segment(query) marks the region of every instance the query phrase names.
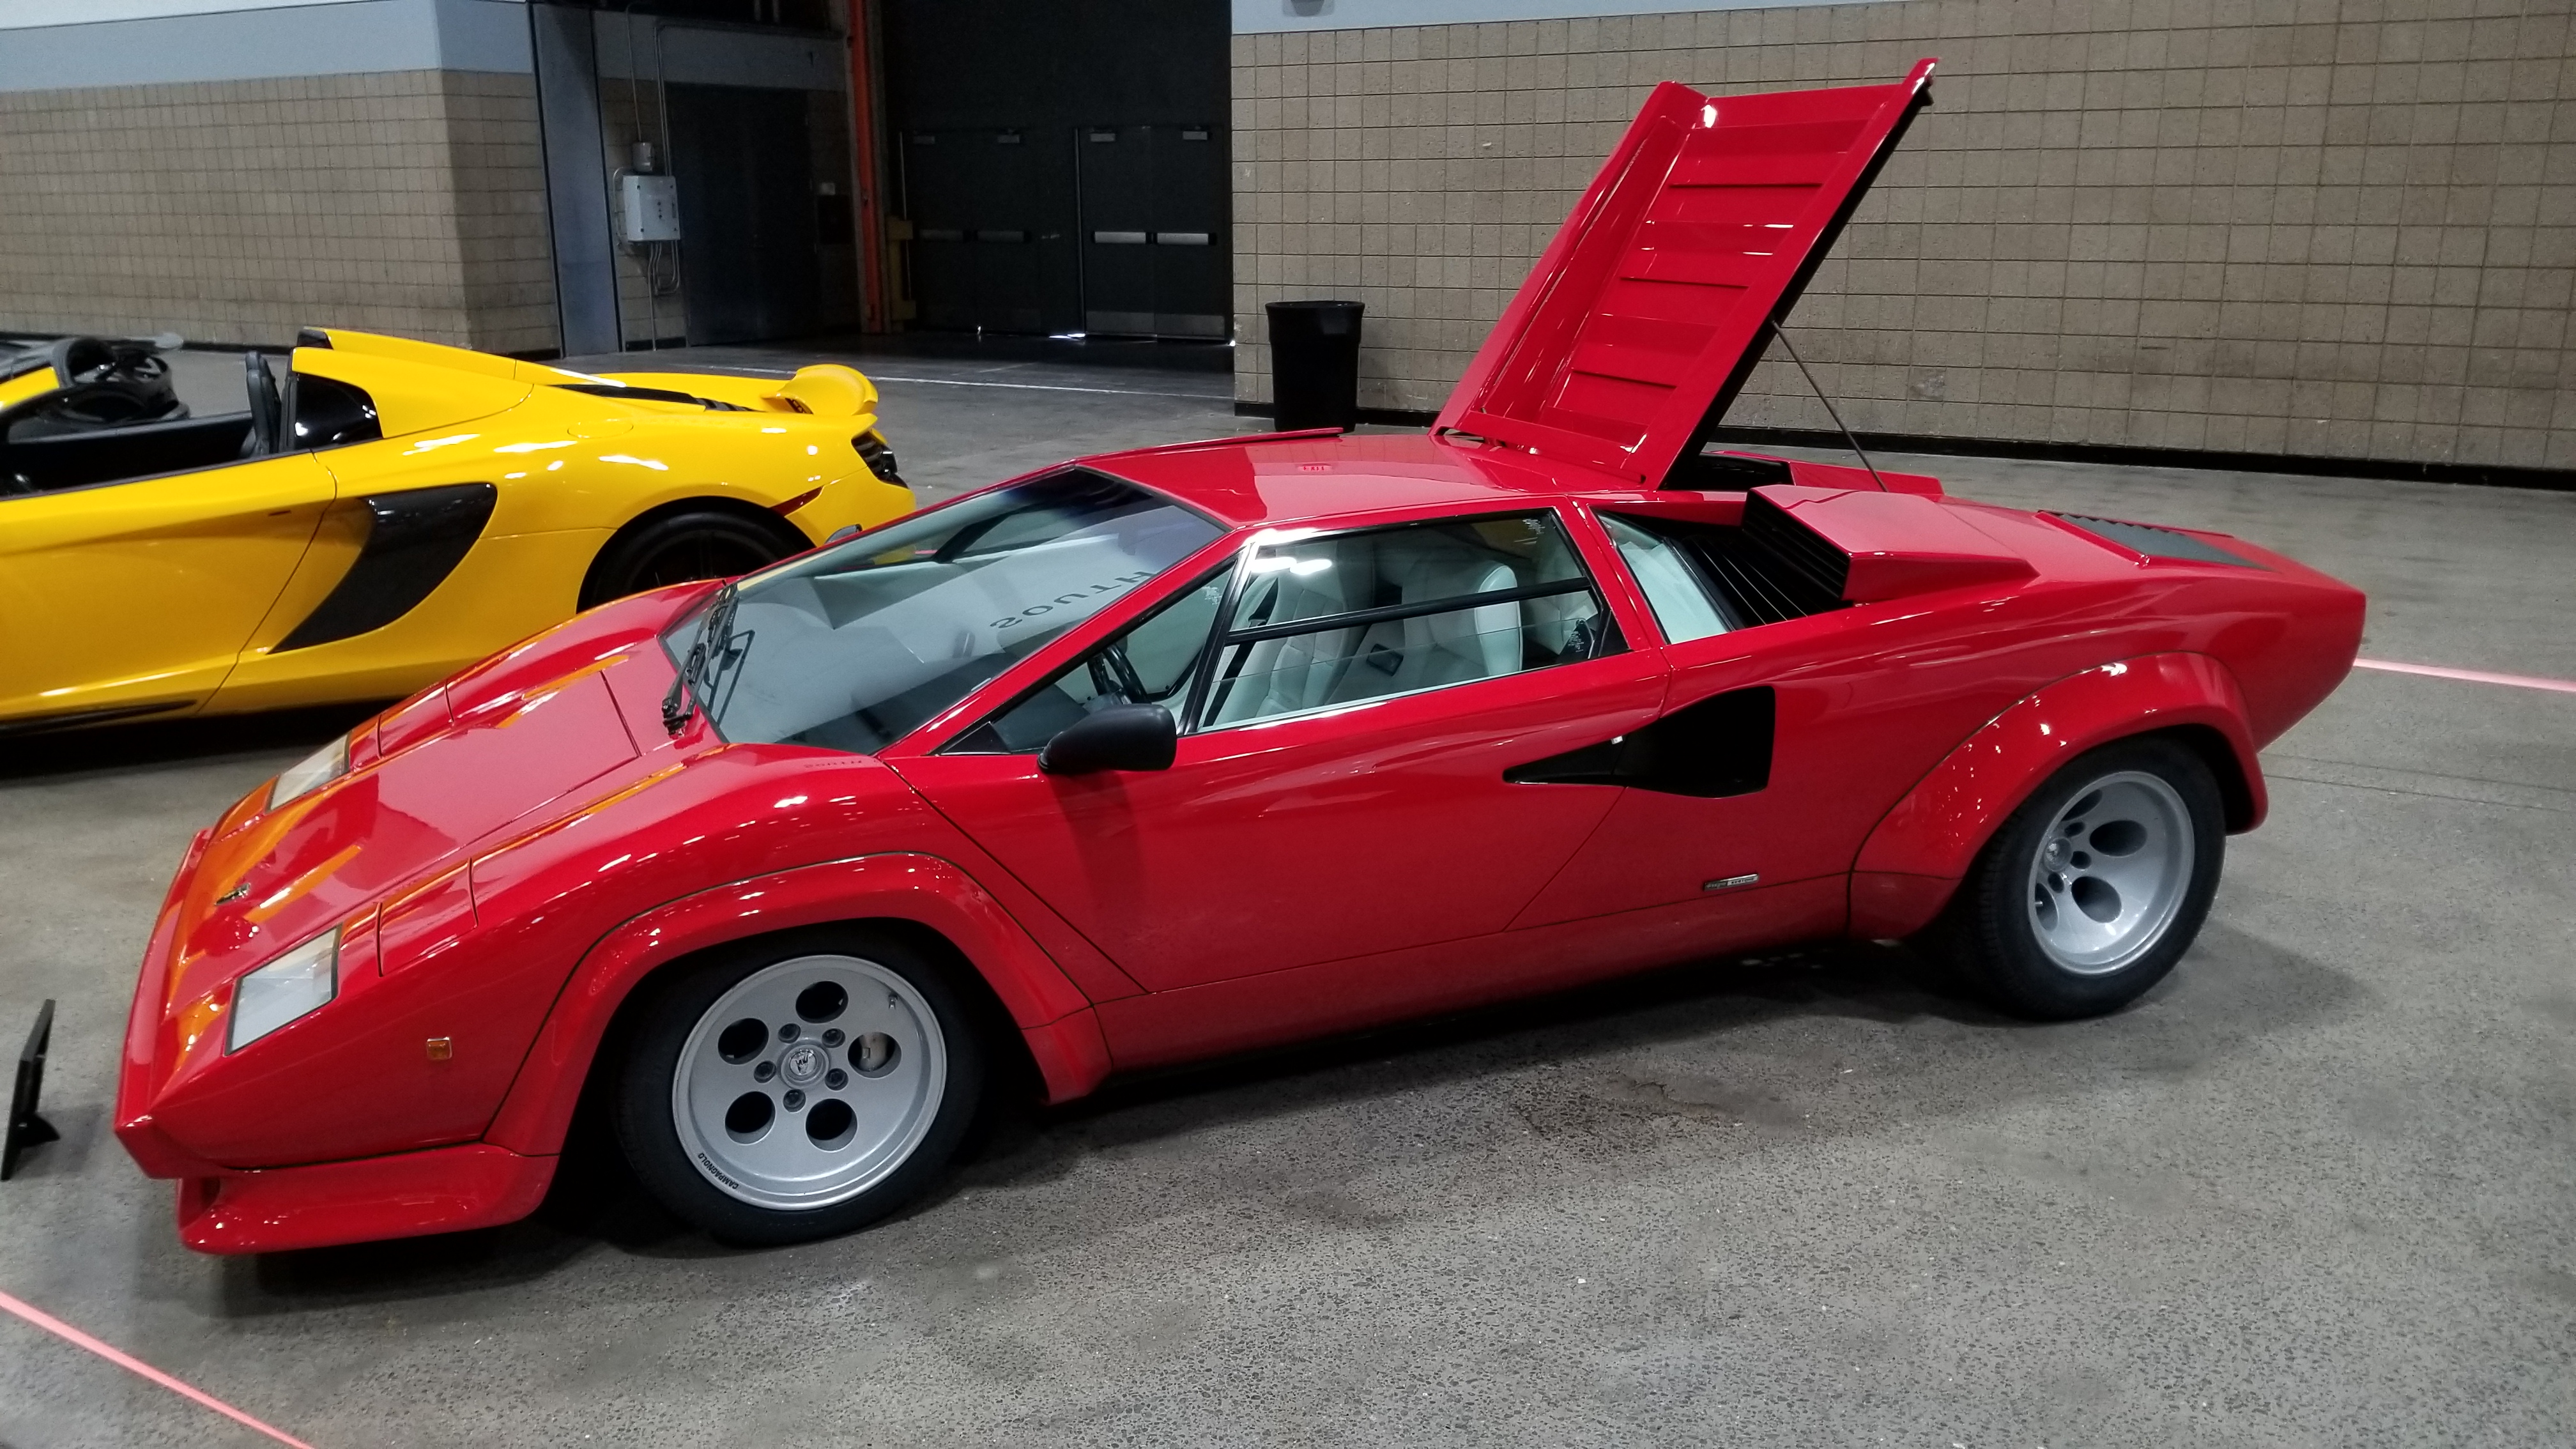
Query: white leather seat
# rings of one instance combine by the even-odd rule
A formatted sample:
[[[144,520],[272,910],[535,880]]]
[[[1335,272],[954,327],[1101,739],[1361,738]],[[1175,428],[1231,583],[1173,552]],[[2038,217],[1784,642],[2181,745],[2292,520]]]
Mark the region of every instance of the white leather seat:
[[[1592,610],[1591,595],[1579,592],[1537,600],[1494,602],[1377,623],[1264,640],[1245,648],[1208,717],[1209,726],[1220,726],[1519,673],[1526,667],[1526,640],[1536,640],[1547,657],[1563,654]],[[1530,582],[1523,569],[1459,529],[1399,528],[1303,545],[1286,554],[1307,570],[1286,567],[1254,577],[1235,616],[1243,628],[1395,604],[1418,605],[1508,591]]]
[[[1315,708],[1331,702],[1362,630],[1346,628],[1258,641],[1247,648],[1238,669],[1232,659],[1221,661],[1232,677],[1211,715],[1212,724],[1229,724]],[[1332,566],[1300,574],[1289,569],[1258,575],[1249,585],[1234,617],[1245,622],[1320,617],[1367,606],[1373,592],[1372,539],[1337,540],[1326,549],[1299,550],[1304,560],[1325,559]]]
[[[1360,643],[1354,669],[1378,672],[1383,678],[1372,680],[1361,674],[1348,677],[1347,697],[1355,699],[1453,684],[1518,672],[1522,657],[1522,606],[1511,601],[1445,613],[1417,616],[1372,627]],[[1515,588],[1520,582],[1509,565],[1486,558],[1432,555],[1402,560],[1398,580],[1403,603],[1415,604]]]

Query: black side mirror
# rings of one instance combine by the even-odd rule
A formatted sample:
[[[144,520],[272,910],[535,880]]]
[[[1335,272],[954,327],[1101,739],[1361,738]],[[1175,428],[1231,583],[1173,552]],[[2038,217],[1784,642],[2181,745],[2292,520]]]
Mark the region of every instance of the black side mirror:
[[[1070,775],[1109,770],[1144,771],[1170,769],[1176,756],[1177,726],[1173,715],[1160,704],[1123,704],[1107,707],[1051,737],[1039,753],[1038,765],[1046,773]]]

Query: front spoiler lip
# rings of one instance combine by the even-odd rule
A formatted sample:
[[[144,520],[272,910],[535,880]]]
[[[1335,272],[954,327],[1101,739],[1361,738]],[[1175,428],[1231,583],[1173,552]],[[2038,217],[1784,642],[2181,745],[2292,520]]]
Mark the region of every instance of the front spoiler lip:
[[[166,893],[144,956],[129,1013],[114,1109],[114,1133],[139,1166],[148,1176],[170,1178],[220,1173],[226,1170],[187,1151],[162,1131],[150,1113],[155,1079],[166,1077],[166,1064],[156,1060],[166,1002],[168,973],[175,947],[180,903],[215,833],[211,825],[196,834]]]
[[[177,1193],[176,1215],[181,1241],[195,1251],[218,1254],[262,1253],[369,1242],[495,1226],[524,1218],[538,1208],[552,1182],[557,1158],[518,1154],[487,1143],[471,1143],[334,1163],[189,1178]]]

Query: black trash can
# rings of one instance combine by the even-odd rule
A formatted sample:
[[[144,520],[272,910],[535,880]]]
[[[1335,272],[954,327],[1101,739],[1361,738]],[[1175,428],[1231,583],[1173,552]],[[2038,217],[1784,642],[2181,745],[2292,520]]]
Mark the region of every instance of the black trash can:
[[[1354,428],[1357,423],[1357,357],[1365,304],[1351,301],[1313,300],[1268,303],[1266,307],[1272,356],[1276,430],[1289,431],[1326,427]]]

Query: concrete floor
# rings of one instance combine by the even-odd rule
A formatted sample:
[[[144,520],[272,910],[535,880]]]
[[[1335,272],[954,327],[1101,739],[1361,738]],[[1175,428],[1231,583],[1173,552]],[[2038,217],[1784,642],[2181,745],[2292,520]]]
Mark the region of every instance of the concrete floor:
[[[784,1251],[726,1252],[661,1220],[611,1168],[573,1175],[537,1220],[501,1231],[249,1261],[192,1257],[173,1240],[169,1186],[141,1178],[106,1132],[118,1030],[154,903],[191,832],[345,718],[308,716],[13,742],[0,770],[0,1029],[14,1036],[42,996],[62,999],[49,1103],[66,1136],[0,1190],[0,1286],[318,1445],[1300,1444],[2567,1445],[2576,1425],[2576,696],[2363,672],[2270,753],[2272,821],[2237,841],[2213,919],[2177,976],[2133,1010],[2093,1023],[2030,1027],[1929,992],[1903,952],[1863,947],[1695,966],[1615,987],[1136,1085],[1008,1128],[922,1208],[863,1235]],[[2229,529],[2300,556],[2372,592],[2371,657],[2576,678],[2576,494],[1927,458],[1898,460],[1974,497]],[[1237,430],[1219,376],[960,357],[872,359],[905,469],[931,497],[1074,451]],[[0,1317],[0,1445],[41,1446],[260,1443],[201,1409]]]

